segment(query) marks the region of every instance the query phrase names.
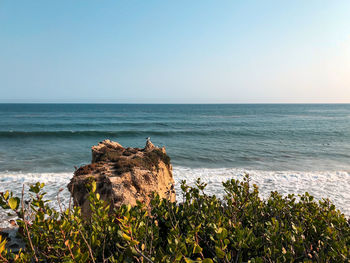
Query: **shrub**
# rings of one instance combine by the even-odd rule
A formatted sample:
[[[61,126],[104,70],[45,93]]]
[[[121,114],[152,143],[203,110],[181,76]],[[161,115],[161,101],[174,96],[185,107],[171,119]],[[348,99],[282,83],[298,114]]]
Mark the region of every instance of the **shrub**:
[[[7,192],[1,195],[0,204],[3,208],[14,211],[19,216],[17,221],[26,244],[26,249],[16,254],[6,249],[6,240],[0,238],[0,260],[7,262],[161,262],[201,262],[205,263],[216,262],[350,262],[350,228],[348,220],[326,199],[317,202],[307,193],[298,196],[290,195],[284,197],[273,191],[267,200],[260,199],[257,185],[251,186],[248,175],[243,181],[231,180],[223,183],[225,194],[223,200],[205,193],[206,185],[198,179],[195,187],[191,187],[182,182],[182,202],[173,203],[154,194],[149,209],[140,203],[133,207],[125,205],[119,208],[110,208],[96,192],[96,182],[91,184],[89,197],[92,212],[90,219],[82,219],[80,209],[76,207],[60,212],[50,207],[43,191],[43,185],[38,183],[30,187],[32,198],[27,205],[20,199]]]

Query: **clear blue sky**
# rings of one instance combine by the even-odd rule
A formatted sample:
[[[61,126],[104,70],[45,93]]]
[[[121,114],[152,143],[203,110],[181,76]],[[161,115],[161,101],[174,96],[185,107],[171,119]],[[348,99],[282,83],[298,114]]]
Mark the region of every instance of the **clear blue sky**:
[[[213,1],[200,0],[196,1],[153,1],[133,0],[115,1],[61,0],[57,1],[37,0],[28,1],[0,0],[0,102],[77,102],[136,103],[259,103],[350,102],[350,1],[323,0],[277,1]]]

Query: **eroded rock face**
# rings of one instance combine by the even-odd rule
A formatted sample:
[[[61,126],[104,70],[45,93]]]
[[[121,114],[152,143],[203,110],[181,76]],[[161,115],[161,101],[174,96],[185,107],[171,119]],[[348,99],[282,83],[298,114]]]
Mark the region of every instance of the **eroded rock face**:
[[[81,206],[83,215],[88,216],[90,212],[89,203],[87,199],[88,194],[88,190],[86,186],[92,179],[96,180],[97,190],[102,199],[115,206],[126,204],[136,205],[136,199],[148,205],[150,201],[149,195],[153,192],[157,192],[161,198],[166,198],[175,202],[174,180],[172,174],[172,167],[170,163],[170,159],[166,153],[165,148],[161,148],[155,147],[148,139],[145,148],[125,148],[118,143],[109,140],[105,140],[97,145],[92,147],[92,161],[90,165],[83,166],[76,170],[73,177],[68,185],[68,189],[72,194],[75,205]]]

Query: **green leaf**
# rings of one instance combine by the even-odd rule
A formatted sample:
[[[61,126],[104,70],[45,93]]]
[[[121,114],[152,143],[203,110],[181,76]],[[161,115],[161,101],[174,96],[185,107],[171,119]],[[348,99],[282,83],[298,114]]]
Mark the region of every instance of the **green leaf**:
[[[131,241],[131,237],[128,235],[119,230],[118,231],[119,236],[120,236],[127,241]]]
[[[8,202],[9,205],[12,210],[16,210],[18,208],[19,204],[19,198],[15,197],[11,197]]]
[[[184,258],[186,263],[193,263],[196,261],[194,261],[189,258],[186,257]]]
[[[216,246],[215,245],[215,250],[216,254],[218,257],[219,258],[224,258],[225,256],[225,252],[220,248]]]
[[[221,226],[217,231],[217,237],[221,240],[226,238],[227,236],[227,230],[225,228],[221,228]]]
[[[197,244],[195,244],[193,250],[193,254],[197,253],[201,253],[202,252],[202,248]]]
[[[94,193],[95,192],[97,187],[96,182],[97,181],[93,181],[91,185],[92,186],[92,190],[90,190]]]
[[[9,191],[6,191],[4,195],[4,199],[7,200],[9,196]]]
[[[288,252],[286,250],[283,246],[282,248],[282,253],[285,254]]]

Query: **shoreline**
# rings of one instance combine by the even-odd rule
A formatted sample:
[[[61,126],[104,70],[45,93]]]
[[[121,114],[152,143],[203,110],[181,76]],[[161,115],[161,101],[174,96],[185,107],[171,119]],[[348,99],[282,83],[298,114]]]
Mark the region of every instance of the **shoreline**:
[[[220,198],[223,194],[222,182],[231,179],[242,179],[245,172],[249,173],[251,178],[251,182],[258,185],[260,196],[265,199],[272,191],[277,191],[284,195],[293,194],[302,194],[306,192],[312,195],[317,199],[328,198],[335,204],[337,208],[348,217],[350,216],[350,193],[347,192],[350,187],[350,173],[345,171],[315,172],[285,171],[265,171],[231,168],[222,168],[218,169],[212,168],[189,168],[176,166],[172,168],[175,182],[175,191],[179,193],[181,180],[186,180],[189,185],[193,184],[197,178],[201,178],[203,182],[208,184],[206,191],[209,194],[214,194]],[[46,184],[45,188],[48,193],[47,197],[55,203],[59,189],[63,187],[63,191],[59,194],[63,204],[68,203],[69,195],[67,185],[74,173],[22,173],[0,172],[0,192],[6,190],[10,190],[14,191],[15,195],[19,196],[22,189],[23,182],[26,185],[38,182],[43,182]],[[8,224],[4,221],[11,219],[2,212],[0,212],[0,227],[6,227]],[[177,196],[178,201],[181,196]]]

